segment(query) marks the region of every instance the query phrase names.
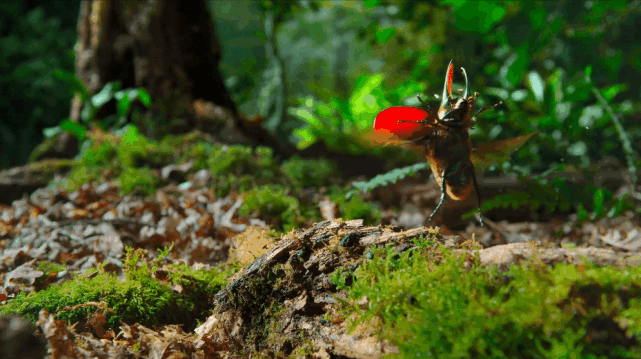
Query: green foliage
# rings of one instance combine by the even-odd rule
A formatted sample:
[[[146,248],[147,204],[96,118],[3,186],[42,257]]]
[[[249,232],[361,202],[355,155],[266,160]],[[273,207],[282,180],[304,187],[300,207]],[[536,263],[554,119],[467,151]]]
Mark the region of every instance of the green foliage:
[[[74,58],[73,45],[76,39],[76,24],[81,1],[72,0],[63,3],[54,1],[37,3],[20,1],[0,2],[0,82],[2,118],[0,122],[0,131],[2,135],[0,157],[0,169],[16,166],[26,162],[32,149],[42,140],[42,129],[55,125],[63,118],[68,116],[69,104],[73,94],[62,84],[56,81],[53,72],[57,69],[73,70]]]
[[[245,196],[243,204],[239,210],[240,215],[248,216],[255,211],[264,218],[272,218],[276,225],[276,228],[280,231],[289,231],[310,219],[302,216],[299,202],[295,197],[288,195],[288,191],[286,187],[278,185],[265,185],[248,192]]]
[[[335,166],[331,161],[324,159],[302,159],[298,156],[294,156],[286,161],[281,166],[281,170],[284,175],[290,182],[294,188],[319,187],[329,185],[331,177],[336,175],[336,170]]]
[[[572,184],[567,178],[554,176],[551,180],[546,178],[551,174],[565,170],[566,165],[558,165],[537,176],[531,176],[512,167],[512,174],[516,174],[520,183],[526,186],[526,192],[517,192],[510,190],[484,202],[482,206],[482,211],[490,210],[494,208],[511,208],[516,209],[522,206],[528,206],[533,212],[541,208],[547,213],[552,213],[556,211],[567,212],[571,210],[576,210],[580,221],[594,220],[606,217],[610,218],[618,216],[627,211],[635,209],[634,203],[626,199],[627,195],[615,200],[613,193],[605,189],[592,186],[585,188]]]
[[[159,263],[169,250],[165,250],[156,260],[147,261],[145,250],[134,250],[128,247],[123,263],[126,281],[122,281],[115,275],[105,272],[101,267],[89,270],[85,275],[81,275],[60,285],[53,285],[44,290],[29,294],[22,293],[0,308],[0,314],[21,314],[34,323],[37,319],[39,311],[43,308],[55,315],[57,319],[68,321],[72,323],[86,319],[95,311],[101,309],[91,306],[85,306],[71,310],[67,308],[91,302],[104,302],[109,310],[103,312],[107,321],[106,328],[118,330],[121,321],[130,324],[138,322],[146,326],[169,324],[183,324],[190,328],[194,327],[197,319],[205,318],[209,309],[209,302],[217,291],[222,287],[225,281],[238,267],[232,266],[224,270],[204,271],[196,271],[184,265],[171,265],[166,268],[169,272],[169,281],[165,282],[154,278],[153,273],[160,268]],[[182,285],[184,290],[181,294],[172,289],[172,283]]]
[[[640,44],[624,40],[620,34],[638,32],[634,24],[641,16],[641,10],[624,2],[566,2],[562,4],[547,2],[442,1],[437,3],[365,1],[365,6],[338,5],[325,7],[322,16],[307,7],[288,14],[293,18],[278,29],[282,40],[275,42],[287,80],[285,85],[290,98],[274,106],[283,106],[293,120],[280,124],[283,140],[294,140],[301,149],[321,140],[333,149],[354,153],[368,152],[358,140],[370,127],[375,115],[383,108],[396,105],[416,105],[415,94],[437,92],[441,89],[444,69],[450,59],[467,69],[473,90],[481,92],[480,105],[486,105],[501,100],[506,104],[498,110],[485,115],[471,134],[475,143],[514,137],[536,131],[540,134],[513,156],[511,162],[522,167],[529,173],[541,172],[560,159],[582,171],[606,155],[622,160],[634,158],[631,168],[639,166],[638,156],[634,157],[620,144],[640,142],[641,132],[632,117],[641,107],[636,94],[641,82]],[[258,97],[244,94],[241,107],[254,114]],[[622,141],[608,108],[618,116],[629,141]],[[585,81],[586,64],[594,69],[591,81]],[[612,19],[611,28],[601,26],[604,16]],[[356,23],[361,25],[357,36],[351,32]],[[268,66],[263,75],[276,76]],[[603,94],[605,102],[598,100],[595,90]],[[388,149],[370,153],[382,155]],[[425,17],[435,20],[426,24]],[[325,76],[329,68],[333,76]]]
[[[91,95],[82,82],[74,74],[57,69],[54,73],[59,80],[67,84],[75,93],[83,104],[83,108],[81,112],[81,123],[77,123],[73,122],[68,119],[63,120],[58,126],[44,129],[43,132],[46,138],[51,138],[64,131],[69,133],[76,137],[82,144],[86,139],[86,133],[90,124],[99,124],[101,128],[108,129],[115,129],[123,127],[127,122],[128,118],[133,115],[140,117],[140,112],[136,110],[134,101],[137,99],[146,107],[151,107],[151,99],[148,93],[144,88],[120,90],[120,82],[108,82],[98,93]],[[106,105],[112,100],[116,101],[117,114],[108,116],[103,119],[97,119],[98,111]]]
[[[622,268],[602,267],[587,263],[578,265],[560,264],[549,267],[534,261],[502,271],[495,267],[483,267],[450,250],[432,244],[419,242],[419,251],[399,254],[387,249],[375,249],[373,259],[361,265],[354,274],[356,279],[347,287],[342,275],[333,275],[334,283],[349,293],[347,310],[357,314],[353,325],[378,318],[382,336],[399,347],[401,357],[416,357],[425,355],[442,358],[481,357],[511,357],[516,353],[521,357],[543,358],[574,357],[606,358],[612,356],[633,358],[641,355],[641,315],[636,298],[641,294],[640,269],[635,267]],[[363,311],[355,302],[367,295],[369,306]]]
[[[626,200],[629,193],[625,194],[618,199],[614,199],[614,195],[612,192],[599,188],[590,188],[593,193],[592,211],[590,212],[584,207],[582,203],[579,203],[576,208],[579,222],[594,221],[603,218],[613,218],[623,214],[624,212],[636,209],[635,208],[634,203]]]

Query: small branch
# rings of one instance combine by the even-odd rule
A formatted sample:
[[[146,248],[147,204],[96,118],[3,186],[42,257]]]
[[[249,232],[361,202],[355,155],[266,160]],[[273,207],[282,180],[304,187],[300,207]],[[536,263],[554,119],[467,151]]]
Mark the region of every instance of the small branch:
[[[629,139],[621,124],[621,122],[616,114],[605,98],[599,92],[593,84],[591,89],[593,93],[597,99],[606,110],[610,116],[621,141],[630,173],[633,185],[633,191],[636,191],[636,185],[637,181],[634,151],[633,150]]]

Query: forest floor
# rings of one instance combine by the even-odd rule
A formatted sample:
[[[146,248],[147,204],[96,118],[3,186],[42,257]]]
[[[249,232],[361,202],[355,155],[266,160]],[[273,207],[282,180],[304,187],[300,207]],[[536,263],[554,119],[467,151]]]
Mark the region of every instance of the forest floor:
[[[641,224],[637,215],[627,212],[615,217],[586,221],[570,213],[544,213],[526,206],[487,213],[486,226],[480,227],[474,218],[460,221],[460,215],[474,210],[475,202],[447,203],[433,223],[426,221],[441,193],[436,183],[425,175],[405,180],[350,201],[343,200],[345,190],[332,186],[349,182],[329,176],[321,183],[290,169],[282,172],[291,187],[277,181],[282,167],[256,151],[237,149],[233,159],[219,156],[231,152],[225,146],[207,150],[199,141],[181,151],[186,157],[168,156],[164,164],[145,160],[146,181],[128,187],[127,178],[140,178],[140,158],[169,152],[150,147],[131,164],[89,172],[87,162],[25,167],[31,177],[38,178],[41,188],[0,208],[0,355],[4,358],[243,358],[247,357],[374,358],[387,355],[408,357],[423,353],[438,357],[639,357],[641,353],[641,268]],[[244,184],[260,162],[260,171],[272,171],[273,184]],[[489,198],[491,180],[481,181],[482,193]],[[291,168],[324,164],[300,162],[289,163]],[[213,152],[218,158],[204,165],[198,164]],[[238,160],[244,165],[220,167],[220,163]],[[129,158],[116,148],[114,156],[120,161]],[[0,172],[15,177],[21,171]]]

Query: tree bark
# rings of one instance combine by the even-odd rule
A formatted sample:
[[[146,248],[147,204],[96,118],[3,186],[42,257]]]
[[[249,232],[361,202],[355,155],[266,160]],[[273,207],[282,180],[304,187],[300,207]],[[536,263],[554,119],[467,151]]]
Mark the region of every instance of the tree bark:
[[[96,93],[110,81],[120,81],[123,89],[143,87],[150,93],[153,105],[152,114],[169,119],[171,132],[186,132],[200,127],[198,108],[194,108],[194,101],[210,102],[227,110],[232,116],[237,114],[236,108],[228,93],[218,69],[221,53],[213,22],[204,0],[194,0],[187,2],[143,0],[91,0],[82,3],[78,26],[77,75],[92,93]],[[72,102],[71,119],[78,122],[83,103],[77,98]],[[208,128],[200,128],[208,133]]]

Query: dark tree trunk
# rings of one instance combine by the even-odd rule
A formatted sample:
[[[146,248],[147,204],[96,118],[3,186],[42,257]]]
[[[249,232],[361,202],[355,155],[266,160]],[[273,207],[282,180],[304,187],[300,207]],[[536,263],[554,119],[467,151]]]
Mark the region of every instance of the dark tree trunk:
[[[218,69],[221,52],[211,17],[204,0],[177,1],[126,0],[102,1],[93,0],[82,2],[78,28],[77,74],[93,94],[110,81],[120,81],[123,89],[143,87],[149,91],[153,102],[152,114],[170,119],[170,132],[184,132],[198,128],[198,108],[194,108],[194,101],[209,102],[227,109],[233,115],[237,115],[235,105],[230,98]],[[72,104],[71,119],[78,122],[83,104],[77,99]]]

